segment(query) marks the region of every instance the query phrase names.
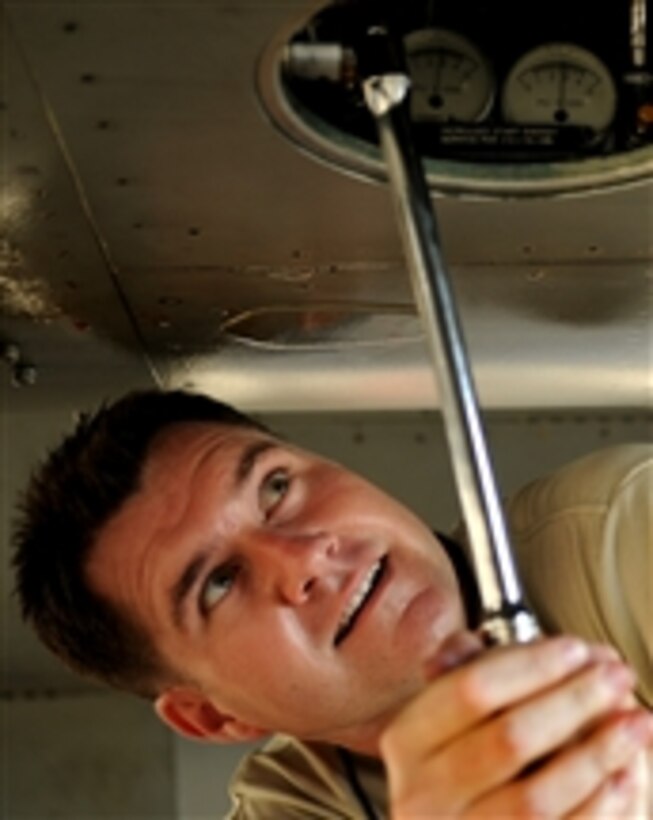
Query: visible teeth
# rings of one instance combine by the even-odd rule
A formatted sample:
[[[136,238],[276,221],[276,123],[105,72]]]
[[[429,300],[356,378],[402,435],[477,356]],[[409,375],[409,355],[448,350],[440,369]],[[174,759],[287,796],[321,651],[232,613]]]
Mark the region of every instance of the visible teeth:
[[[350,600],[348,605],[342,615],[339,625],[339,632],[348,625],[365,600],[371,589],[381,568],[381,561],[378,561],[369,571],[362,580],[358,588]]]

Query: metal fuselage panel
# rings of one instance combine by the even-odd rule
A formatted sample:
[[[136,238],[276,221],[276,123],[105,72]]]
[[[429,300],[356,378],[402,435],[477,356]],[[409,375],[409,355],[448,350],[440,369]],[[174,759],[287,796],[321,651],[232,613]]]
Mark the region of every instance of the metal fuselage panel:
[[[439,400],[420,336],[388,191],[382,186],[339,174],[297,151],[267,122],[255,93],[256,64],[275,32],[310,5],[304,2],[157,4],[114,1],[96,5],[7,3],[3,27],[6,52],[2,118],[3,241],[0,283],[2,333],[18,338],[32,359],[57,365],[84,349],[84,362],[92,367],[97,345],[140,360],[144,380],[205,389],[235,403],[261,410],[434,408]],[[435,203],[484,405],[499,408],[600,406],[643,407],[650,399],[653,186],[644,183],[625,189],[566,198],[492,201],[437,196]]]

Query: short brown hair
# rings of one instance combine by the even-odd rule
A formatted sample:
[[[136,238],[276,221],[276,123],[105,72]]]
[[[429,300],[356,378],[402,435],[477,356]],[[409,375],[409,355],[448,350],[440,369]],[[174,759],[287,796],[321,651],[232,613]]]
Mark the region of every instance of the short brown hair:
[[[180,391],[145,390],[131,393],[89,415],[82,416],[74,429],[34,472],[19,504],[15,529],[13,565],[16,573],[16,589],[24,618],[33,625],[42,641],[58,656],[78,672],[151,699],[158,693],[157,681],[169,672],[145,631],[129,615],[90,590],[84,571],[90,551],[100,530],[138,488],[143,467],[154,438],[171,425],[188,422],[210,422],[266,430],[264,426],[230,406],[206,396]]]

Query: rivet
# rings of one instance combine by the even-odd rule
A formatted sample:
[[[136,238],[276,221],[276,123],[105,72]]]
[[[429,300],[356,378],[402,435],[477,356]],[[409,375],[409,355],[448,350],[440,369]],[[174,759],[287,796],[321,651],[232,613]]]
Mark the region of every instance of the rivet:
[[[97,78],[95,74],[89,73],[85,73],[80,76],[81,82],[85,84],[91,84],[95,83]]]
[[[69,21],[64,24],[62,28],[65,33],[74,33],[78,31],[79,27],[78,23],[74,21]]]
[[[19,363],[13,368],[12,379],[14,386],[21,387],[26,387],[35,385],[37,380],[37,370],[33,365],[25,363]]]
[[[0,343],[0,357],[4,359],[8,364],[13,365],[17,364],[20,360],[21,353],[19,346],[12,342],[8,342],[6,343]]]
[[[190,227],[188,230],[188,235],[191,236],[195,237],[200,235],[200,229],[196,227]]]
[[[545,270],[541,269],[537,269],[532,271],[527,272],[526,277],[529,281],[535,282],[543,280],[545,278],[546,274]]]

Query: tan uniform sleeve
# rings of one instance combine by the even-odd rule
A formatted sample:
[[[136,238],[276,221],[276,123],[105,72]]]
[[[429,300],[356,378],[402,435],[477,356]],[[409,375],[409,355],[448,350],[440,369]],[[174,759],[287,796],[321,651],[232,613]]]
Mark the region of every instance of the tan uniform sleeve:
[[[548,632],[573,632],[591,640],[607,642],[615,645],[638,673],[638,695],[653,709],[653,445],[623,445],[593,454],[574,463],[553,476],[537,481],[523,489],[508,505],[508,516],[526,593]]]

